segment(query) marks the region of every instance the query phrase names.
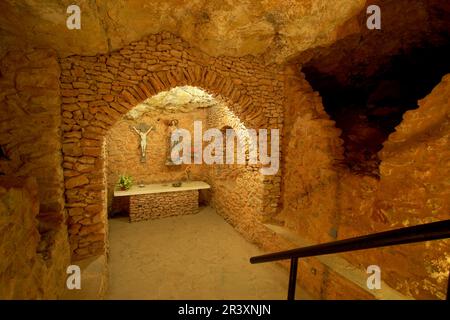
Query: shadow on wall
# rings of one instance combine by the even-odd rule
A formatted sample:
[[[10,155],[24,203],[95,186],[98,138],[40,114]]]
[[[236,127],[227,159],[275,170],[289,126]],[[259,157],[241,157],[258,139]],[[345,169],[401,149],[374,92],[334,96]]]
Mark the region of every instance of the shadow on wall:
[[[442,76],[450,72],[450,63],[448,59],[450,52],[450,46],[446,44],[438,47],[415,48],[384,60],[376,73],[366,76],[364,68],[356,64],[349,70],[343,70],[336,66],[327,73],[321,71],[320,61],[313,61],[305,65],[302,69],[308,81],[315,90],[319,91],[323,99],[325,110],[336,122],[337,127],[341,129],[345,150],[345,165],[356,173],[378,177],[380,160],[378,154],[390,134],[395,131],[395,127],[401,123],[404,112],[418,108],[417,101],[427,95],[441,80]],[[344,72],[349,75],[343,79]]]

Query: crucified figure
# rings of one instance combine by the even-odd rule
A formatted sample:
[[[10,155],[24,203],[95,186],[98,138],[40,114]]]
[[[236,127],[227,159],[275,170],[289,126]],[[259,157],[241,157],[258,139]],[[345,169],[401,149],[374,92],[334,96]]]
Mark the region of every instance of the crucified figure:
[[[133,128],[135,131],[140,137],[141,156],[143,158],[145,158],[146,149],[147,145],[147,135],[153,128],[153,126],[152,126],[145,132],[141,131],[134,127]]]

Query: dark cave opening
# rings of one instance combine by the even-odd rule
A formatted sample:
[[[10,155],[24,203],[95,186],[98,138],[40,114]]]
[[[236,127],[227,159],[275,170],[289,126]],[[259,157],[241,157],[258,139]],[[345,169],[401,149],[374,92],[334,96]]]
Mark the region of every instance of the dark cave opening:
[[[370,67],[369,63],[377,63],[377,58],[372,62],[369,56],[366,66],[352,65],[351,69],[337,67],[328,72],[319,71],[320,61],[316,61],[305,64],[301,70],[315,91],[319,92],[323,99],[324,108],[342,131],[341,137],[344,142],[345,151],[343,164],[355,173],[379,177],[379,162],[378,153],[389,136],[401,122],[404,112],[418,108],[418,101],[428,95],[441,80],[444,75],[450,72],[450,47],[447,42],[444,46],[417,48],[387,58],[383,57],[383,63],[375,64],[376,71],[367,76],[367,71]]]

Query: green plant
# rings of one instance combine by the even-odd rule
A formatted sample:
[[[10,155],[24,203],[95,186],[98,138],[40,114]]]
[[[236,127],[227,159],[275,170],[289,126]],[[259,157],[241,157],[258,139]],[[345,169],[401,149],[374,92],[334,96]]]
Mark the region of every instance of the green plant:
[[[133,184],[133,180],[131,176],[125,175],[120,175],[118,185],[122,190],[126,190],[130,189]]]

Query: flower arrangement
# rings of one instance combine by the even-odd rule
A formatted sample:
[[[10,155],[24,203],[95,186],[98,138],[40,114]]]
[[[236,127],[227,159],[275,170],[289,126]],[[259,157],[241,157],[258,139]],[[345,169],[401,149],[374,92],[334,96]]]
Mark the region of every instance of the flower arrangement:
[[[125,175],[120,175],[118,183],[118,187],[119,186],[121,190],[126,190],[130,189],[133,184],[133,180],[131,176]]]

